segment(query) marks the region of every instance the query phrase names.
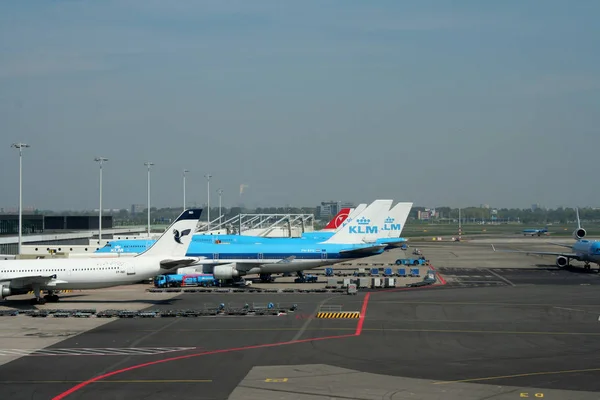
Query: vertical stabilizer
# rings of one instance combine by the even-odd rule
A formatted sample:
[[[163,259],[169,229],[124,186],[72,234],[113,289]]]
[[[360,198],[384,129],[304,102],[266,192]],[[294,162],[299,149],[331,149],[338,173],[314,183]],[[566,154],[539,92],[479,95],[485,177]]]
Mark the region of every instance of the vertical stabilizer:
[[[330,230],[331,231],[336,230],[337,228],[342,226],[342,224],[350,214],[351,213],[353,209],[349,208],[342,208],[338,213],[325,227],[323,230],[326,231]]]
[[[389,211],[388,216],[385,220],[383,225],[383,229],[388,232],[388,238],[399,238],[404,227],[413,205],[413,202],[400,202]]]
[[[162,257],[166,258],[181,257],[185,256],[193,235],[195,233],[202,209],[188,209],[183,212],[165,231],[154,243],[149,249],[135,257]]]
[[[340,230],[360,215],[361,215],[363,211],[367,208],[368,204],[361,203],[354,209],[353,210],[341,225],[335,230],[336,232]]]
[[[348,217],[342,228],[337,231],[333,236],[322,243],[339,244],[360,244],[374,241],[378,238],[383,237],[383,231],[380,229],[394,200],[376,200],[352,219]]]

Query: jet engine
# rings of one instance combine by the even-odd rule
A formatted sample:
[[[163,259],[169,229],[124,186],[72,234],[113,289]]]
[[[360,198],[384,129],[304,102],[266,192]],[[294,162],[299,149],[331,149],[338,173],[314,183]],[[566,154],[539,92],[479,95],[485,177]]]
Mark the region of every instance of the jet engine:
[[[563,256],[558,256],[556,260],[556,265],[559,267],[565,267],[569,264],[569,260],[567,257]]]
[[[222,279],[227,280],[236,278],[242,275],[236,268],[235,263],[230,264],[222,265],[213,267],[213,275],[215,279]]]
[[[0,299],[4,299],[6,297],[10,296],[12,293],[10,288],[2,285],[0,285]]]
[[[584,238],[586,234],[586,233],[585,229],[581,228],[577,228],[573,233],[573,235],[574,239],[578,240]]]

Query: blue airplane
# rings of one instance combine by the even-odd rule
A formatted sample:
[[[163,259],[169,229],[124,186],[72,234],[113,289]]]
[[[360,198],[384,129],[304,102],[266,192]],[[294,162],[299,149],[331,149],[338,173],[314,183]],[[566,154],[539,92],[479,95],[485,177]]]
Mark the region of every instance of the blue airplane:
[[[343,210],[335,216],[325,229],[319,231],[307,232],[303,233],[301,238],[273,238],[256,236],[234,235],[212,235],[198,234],[194,235],[192,241],[206,244],[218,242],[241,244],[245,243],[249,244],[266,243],[287,243],[291,240],[304,240],[321,241],[326,240],[333,236],[336,231],[334,227],[340,224],[337,229],[340,229],[365,210],[368,205],[362,204],[348,214],[343,215]],[[389,211],[389,215],[381,229],[388,231],[388,236],[377,239],[377,243],[382,244],[386,244],[385,250],[401,247],[407,240],[399,236],[407,219],[412,207],[412,203],[399,203]],[[108,242],[105,246],[97,250],[95,253],[117,253],[130,255],[141,253],[151,246],[155,240],[147,239],[128,239]]]
[[[556,252],[534,251],[500,250],[496,250],[494,246],[492,245],[493,250],[501,252],[512,252],[541,255],[549,255],[556,256],[556,265],[561,268],[564,268],[570,266],[570,260],[576,260],[585,263],[583,267],[587,270],[591,269],[590,263],[594,263],[599,265],[599,273],[600,271],[600,241],[583,239],[586,235],[586,230],[581,227],[578,209],[576,211],[578,228],[573,233],[573,238],[577,241],[571,245],[556,243],[551,243],[555,245],[571,249],[571,252]]]
[[[548,234],[548,228],[546,225],[546,227],[539,229],[526,229],[522,231],[523,235],[526,236],[536,236],[534,235],[540,236],[543,234]]]
[[[243,275],[298,272],[314,268],[381,254],[387,244],[376,243],[378,238],[387,237],[388,232],[382,229],[393,200],[376,200],[363,211],[357,218],[350,221],[325,240],[281,239],[276,241],[266,240],[256,243],[233,243],[219,240],[208,242],[212,238],[207,235],[199,240],[191,242],[185,256],[199,260],[191,266],[202,265],[202,273],[212,273],[216,279],[231,280],[243,279]]]

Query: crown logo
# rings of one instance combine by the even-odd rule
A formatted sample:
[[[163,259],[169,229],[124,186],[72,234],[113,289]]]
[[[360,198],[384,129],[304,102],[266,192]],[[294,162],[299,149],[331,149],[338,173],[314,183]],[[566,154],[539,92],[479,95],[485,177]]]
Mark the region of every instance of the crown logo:
[[[387,217],[384,222],[387,224],[389,224],[393,223],[395,219],[390,217]]]
[[[362,217],[358,219],[357,218],[356,222],[361,225],[368,225],[370,223],[370,219],[364,218],[366,217]]]

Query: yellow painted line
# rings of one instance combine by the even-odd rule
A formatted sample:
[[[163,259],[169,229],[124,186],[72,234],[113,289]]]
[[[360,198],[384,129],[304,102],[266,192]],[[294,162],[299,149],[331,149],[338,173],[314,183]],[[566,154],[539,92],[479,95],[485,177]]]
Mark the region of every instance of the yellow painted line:
[[[497,376],[465,379],[450,381],[444,381],[434,382],[431,384],[442,384],[459,383],[480,381],[489,380],[503,379],[523,377],[536,376],[544,375],[561,374],[575,373],[590,372],[595,372],[600,371],[600,368],[592,368],[588,369],[568,370],[537,372],[517,374],[511,375]]]
[[[91,382],[94,383],[210,383],[214,380],[168,380],[164,379],[162,380],[102,380]],[[81,383],[87,381],[53,380],[41,380],[37,381],[0,381],[0,383],[5,384],[74,384]]]
[[[319,312],[316,314],[316,318],[329,319],[356,319],[360,318],[360,312]]]

